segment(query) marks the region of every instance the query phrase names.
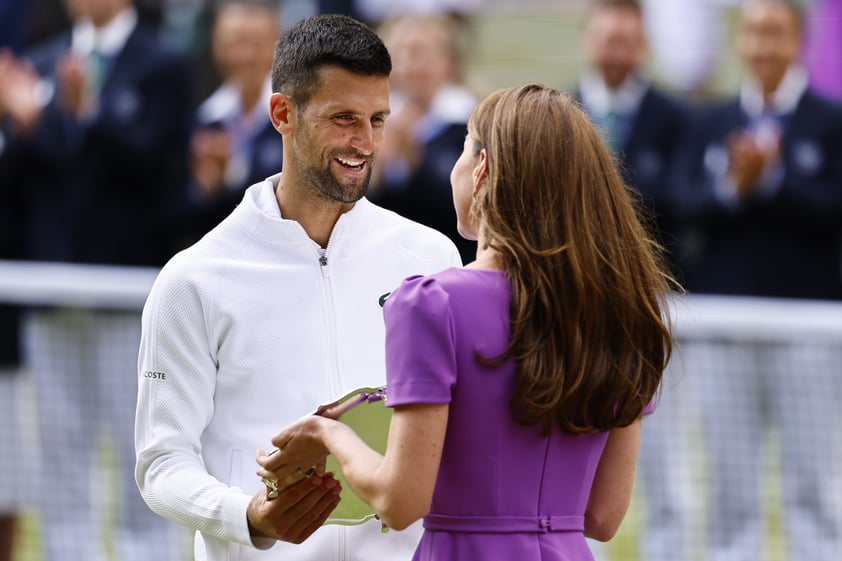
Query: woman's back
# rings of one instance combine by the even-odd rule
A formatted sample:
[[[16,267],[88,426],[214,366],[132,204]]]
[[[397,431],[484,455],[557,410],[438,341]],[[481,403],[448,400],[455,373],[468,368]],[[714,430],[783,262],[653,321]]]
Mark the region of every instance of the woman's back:
[[[509,339],[510,284],[502,271],[477,269],[451,269],[430,277],[409,279],[390,297],[386,313],[389,402],[391,406],[413,403],[450,403],[448,426],[430,514],[424,519],[427,531],[415,559],[512,559],[515,554],[524,559],[592,559],[583,538],[584,515],[592,482],[608,433],[569,436],[556,429],[548,436],[542,436],[540,425],[524,426],[514,422],[509,405],[516,377],[515,361],[509,360],[497,367],[482,366],[475,353],[491,359],[504,351]]]

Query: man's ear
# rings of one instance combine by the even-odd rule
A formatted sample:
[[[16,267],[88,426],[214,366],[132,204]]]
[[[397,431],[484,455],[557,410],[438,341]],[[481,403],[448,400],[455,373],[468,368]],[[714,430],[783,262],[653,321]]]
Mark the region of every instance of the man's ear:
[[[295,105],[292,98],[282,93],[273,93],[270,98],[270,118],[274,128],[284,135],[288,134],[292,131],[296,114]]]
[[[488,177],[488,162],[486,149],[484,148],[480,150],[473,172],[474,193],[477,193]]]

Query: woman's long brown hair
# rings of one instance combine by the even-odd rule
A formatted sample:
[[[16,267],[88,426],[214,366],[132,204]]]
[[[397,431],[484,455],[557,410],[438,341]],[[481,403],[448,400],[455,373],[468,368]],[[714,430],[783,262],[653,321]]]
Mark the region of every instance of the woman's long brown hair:
[[[671,351],[666,299],[670,286],[658,248],[640,222],[635,203],[597,131],[577,104],[563,92],[535,84],[494,92],[477,107],[469,122],[469,133],[478,151],[485,148],[489,167],[485,188],[479,190],[472,211],[480,221],[487,244],[498,252],[512,285],[510,344],[502,355],[487,360],[495,365],[511,357],[518,363],[518,377],[510,405],[515,419],[522,424],[541,424],[545,434],[555,425],[570,434],[604,431],[633,423],[656,394]]]

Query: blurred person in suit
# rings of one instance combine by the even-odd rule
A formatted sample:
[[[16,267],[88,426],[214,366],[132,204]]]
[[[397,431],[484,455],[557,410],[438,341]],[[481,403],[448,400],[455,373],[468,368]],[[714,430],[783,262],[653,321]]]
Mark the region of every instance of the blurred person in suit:
[[[654,84],[643,68],[648,54],[641,4],[638,0],[596,0],[586,13],[580,45],[588,67],[579,79],[576,94],[591,117],[600,128],[606,141],[617,157],[626,181],[641,195],[647,208],[654,216],[659,239],[666,248],[675,250],[675,224],[665,203],[670,188],[669,177],[679,139],[688,123],[689,109]],[[681,257],[673,254],[674,261]]]
[[[441,16],[406,16],[389,21],[380,30],[393,61],[391,103],[392,113],[387,121],[383,144],[380,150],[378,166],[374,171],[370,197],[373,202],[444,233],[458,246],[463,262],[470,262],[476,254],[476,242],[466,240],[458,234],[450,184],[450,171],[462,152],[469,116],[477,100],[463,84],[459,31],[450,20]]]
[[[685,269],[687,289],[697,293],[758,297],[842,300],[840,245],[842,238],[842,106],[813,92],[805,70],[801,65],[803,15],[797,4],[783,0],[746,0],[740,10],[735,44],[746,71],[739,94],[704,111],[688,135],[679,158],[675,208],[692,229]],[[709,462],[708,551],[705,558],[714,561],[754,560],[763,547],[765,515],[760,494],[764,437],[771,427],[780,430],[783,518],[790,561],[838,560],[842,547],[842,466],[840,462],[840,346],[813,338],[748,344],[725,340],[700,341],[685,345],[685,357],[694,377],[699,381],[707,457]]]
[[[20,474],[19,426],[17,420],[16,387],[20,363],[19,350],[19,313],[16,308],[0,303],[0,448],[3,452],[0,458],[0,561],[11,561],[12,557],[20,503],[19,489],[21,485]],[[18,212],[14,194],[9,188],[12,180],[7,171],[7,161],[3,156],[6,144],[5,132],[0,127],[0,259],[10,259],[15,257],[20,229],[17,222]],[[11,52],[17,52],[23,47],[24,25],[26,18],[26,4],[21,0],[0,0],[0,72],[12,57]],[[0,104],[0,115],[4,111]]]
[[[24,224],[22,258],[79,263],[158,266],[173,253],[172,225],[185,200],[191,89],[186,58],[164,45],[154,33],[138,24],[138,14],[130,0],[68,0],[65,6],[73,22],[72,30],[30,50],[25,59],[4,55],[0,77],[0,104],[5,122],[5,164],[16,179],[11,186],[22,200]],[[103,487],[91,477],[101,469],[99,428],[109,429],[114,452],[116,505],[114,550],[121,561],[181,559],[180,529],[154,515],[143,502],[133,481],[133,426],[136,395],[136,349],[140,339],[140,311],[45,308],[30,311],[23,320],[23,340],[26,362],[34,378],[38,401],[43,485],[37,490],[46,561],[65,559],[101,560],[105,556]]]
[[[679,140],[688,120],[688,109],[655,86],[643,68],[648,54],[643,11],[639,0],[595,0],[585,12],[580,45],[587,65],[576,87],[576,95],[591,118],[599,127],[607,144],[613,151],[626,183],[638,193],[647,215],[644,219],[674,261],[678,260],[676,238],[678,228],[666,204],[668,192],[672,188],[669,179]],[[665,375],[658,415],[644,423],[639,465],[646,507],[640,545],[642,557],[651,561],[689,558],[692,500],[691,473],[687,437],[694,410],[688,378],[684,378],[678,353]]]
[[[267,111],[271,94],[270,77],[274,44],[280,35],[277,2],[273,0],[224,0],[218,5],[213,22],[212,49],[214,62],[224,80],[218,89],[199,107],[196,127],[191,138],[191,164],[192,170],[191,193],[193,217],[190,223],[190,241],[195,241],[229,214],[241,199],[247,187],[276,173],[282,164],[282,138],[273,127]]]

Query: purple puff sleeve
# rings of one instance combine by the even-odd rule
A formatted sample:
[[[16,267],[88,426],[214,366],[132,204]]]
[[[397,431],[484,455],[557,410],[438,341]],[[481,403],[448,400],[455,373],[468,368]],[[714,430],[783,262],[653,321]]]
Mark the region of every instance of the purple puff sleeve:
[[[449,295],[433,277],[409,277],[389,297],[384,307],[386,331],[386,351],[387,405],[392,407],[400,405],[423,403],[428,404],[450,403],[451,391],[456,381],[456,361],[450,307]]]

